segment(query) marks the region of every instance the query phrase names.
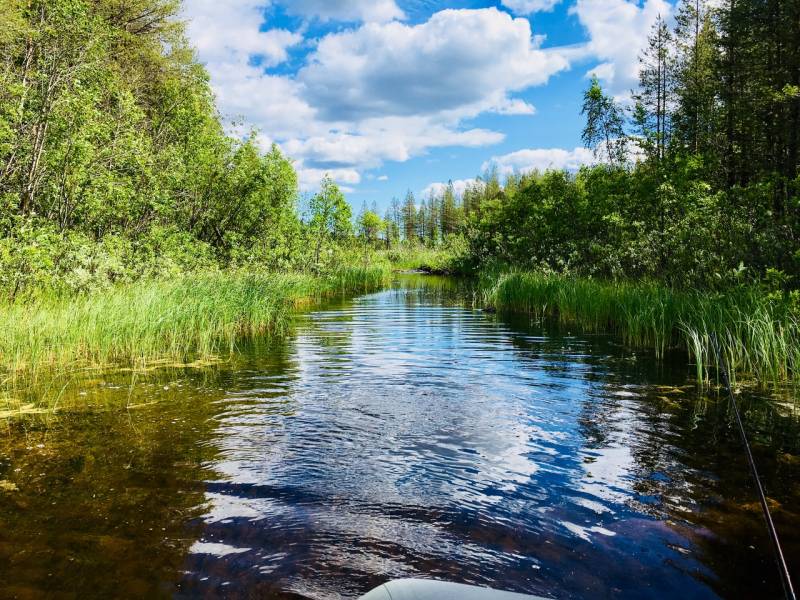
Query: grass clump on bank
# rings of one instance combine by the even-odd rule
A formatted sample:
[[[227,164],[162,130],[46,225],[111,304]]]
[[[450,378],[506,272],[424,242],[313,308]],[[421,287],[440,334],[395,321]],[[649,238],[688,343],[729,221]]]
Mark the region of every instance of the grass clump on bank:
[[[429,246],[417,243],[400,243],[382,253],[385,258],[392,264],[393,268],[399,271],[419,271],[431,274],[448,275],[459,273],[459,264],[458,260],[461,253],[465,251],[463,238],[454,236],[446,243],[435,246]]]
[[[28,381],[63,370],[84,366],[142,365],[158,360],[186,361],[191,358],[211,357],[234,349],[237,339],[243,336],[278,333],[285,331],[294,310],[325,298],[374,290],[385,284],[390,272],[384,265],[368,268],[342,269],[326,276],[267,274],[236,272],[184,276],[171,280],[150,280],[77,296],[0,304],[0,374],[7,384],[21,378]]]
[[[686,349],[695,364],[699,381],[708,382],[715,371],[716,359],[712,344],[712,333],[717,334],[725,358],[733,373],[765,383],[800,382],[800,317],[796,298],[766,294],[756,286],[741,286],[724,292],[680,291],[656,283],[596,280],[530,272],[485,273],[480,278],[480,289],[485,304],[498,310],[529,313],[539,318],[555,318],[564,323],[577,325],[586,331],[616,334],[629,346],[652,349],[660,358],[670,349]]]

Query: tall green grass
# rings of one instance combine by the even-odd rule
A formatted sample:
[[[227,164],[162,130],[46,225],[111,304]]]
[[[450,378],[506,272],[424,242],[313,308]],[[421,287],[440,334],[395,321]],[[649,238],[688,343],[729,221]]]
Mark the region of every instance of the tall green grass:
[[[698,380],[706,383],[716,376],[716,357],[711,340],[714,333],[718,336],[724,357],[733,373],[765,383],[800,382],[800,325],[797,312],[788,301],[768,296],[756,287],[740,287],[721,293],[675,290],[655,283],[639,282],[611,282],[526,272],[483,273],[479,287],[484,303],[501,311],[526,312],[541,318],[555,318],[564,323],[573,324],[587,331],[617,334],[630,346],[651,349],[662,358],[668,349],[681,348],[687,350],[696,367]]]
[[[382,252],[395,269],[406,271],[421,271],[436,274],[448,274],[454,271],[454,255],[452,250],[441,246],[433,248],[419,244],[409,244],[403,243]]]
[[[206,358],[232,351],[239,337],[256,334],[281,333],[288,325],[292,314],[297,308],[331,296],[357,293],[377,289],[388,281],[391,272],[384,265],[370,268],[344,269],[326,276],[266,274],[239,272],[186,276],[168,281],[145,281],[77,297],[44,299],[0,305],[0,384],[34,380],[42,374],[52,375],[54,371],[82,366],[143,365],[157,360],[182,361]]]

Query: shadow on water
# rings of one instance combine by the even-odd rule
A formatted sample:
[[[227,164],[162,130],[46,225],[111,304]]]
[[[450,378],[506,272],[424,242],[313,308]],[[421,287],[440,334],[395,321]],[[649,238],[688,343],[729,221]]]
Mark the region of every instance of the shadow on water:
[[[619,346],[611,337],[582,335],[524,318],[497,318],[473,309],[468,285],[446,278],[403,276],[391,290],[324,307],[302,317],[293,336],[282,342],[246,341],[239,357],[209,369],[149,373],[131,384],[131,375],[109,374],[74,383],[65,394],[64,406],[77,406],[89,396],[96,408],[15,422],[0,440],[0,597],[109,597],[352,598],[391,578],[424,576],[564,598],[778,597],[780,589],[759,509],[726,401],[697,392],[684,359],[662,362]],[[792,567],[800,569],[800,424],[793,409],[753,395],[742,398],[747,424]]]

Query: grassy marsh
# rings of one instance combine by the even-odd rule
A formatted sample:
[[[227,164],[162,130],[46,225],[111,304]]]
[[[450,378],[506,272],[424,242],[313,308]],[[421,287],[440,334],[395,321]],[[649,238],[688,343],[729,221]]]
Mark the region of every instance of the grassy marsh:
[[[404,271],[421,271],[436,274],[448,274],[453,272],[454,255],[452,249],[444,247],[433,248],[418,244],[402,244],[384,251],[384,255],[391,263],[394,269]]]
[[[163,280],[146,281],[74,297],[56,297],[0,305],[0,387],[11,387],[80,367],[143,366],[157,361],[182,362],[206,359],[233,351],[241,336],[282,333],[287,327],[294,311],[328,297],[359,293],[379,288],[387,282],[390,272],[386,265],[373,267],[345,269],[320,277],[301,274],[261,274],[245,272],[214,273]]]
[[[718,335],[725,359],[735,374],[766,384],[800,382],[800,323],[798,314],[790,302],[769,296],[755,287],[740,287],[720,293],[675,290],[656,283],[594,280],[564,276],[514,271],[503,273],[483,273],[478,287],[484,304],[500,311],[525,312],[540,318],[555,318],[566,324],[574,324],[585,331],[617,334],[628,346],[652,349],[660,358],[670,349],[680,348],[688,352],[696,368],[698,381],[709,382],[716,374],[716,360],[711,340],[714,331]]]

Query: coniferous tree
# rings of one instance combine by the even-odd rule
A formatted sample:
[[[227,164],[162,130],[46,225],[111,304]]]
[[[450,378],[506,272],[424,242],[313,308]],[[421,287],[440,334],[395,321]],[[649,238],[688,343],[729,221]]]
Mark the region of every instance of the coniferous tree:
[[[427,205],[427,215],[426,238],[430,245],[435,246],[439,241],[441,225],[440,221],[441,217],[441,203],[435,192],[431,192]]]
[[[417,225],[416,234],[418,240],[424,243],[427,238],[428,214],[427,204],[424,198],[421,202],[417,213],[416,224]]]
[[[502,187],[498,170],[496,165],[493,164],[484,175],[483,179],[484,183],[482,190],[483,190],[484,201],[488,202],[500,198],[502,194]]]
[[[462,208],[465,218],[479,212],[482,194],[483,182],[481,178],[477,178],[474,182],[471,182],[467,185],[463,194],[462,203]]]
[[[452,180],[451,179],[442,194],[441,201],[441,230],[443,239],[457,231],[458,221],[456,195]]]
[[[386,245],[390,248],[398,242],[400,238],[400,228],[398,220],[392,206],[390,206],[385,213],[384,219],[385,227]]]
[[[387,214],[386,218],[389,224],[390,240],[390,245],[400,241],[403,230],[403,212],[398,198],[393,197],[387,210]]]
[[[665,21],[659,16],[654,25],[646,47],[640,58],[639,90],[634,96],[636,103],[635,120],[640,138],[640,144],[650,157],[658,164],[665,159],[670,139],[672,118],[674,107],[674,60],[672,50],[672,35]]]
[[[676,15],[675,45],[676,49],[675,65],[676,71],[675,91],[677,106],[674,116],[675,135],[683,148],[695,155],[705,154],[708,160],[715,149],[714,143],[716,120],[716,82],[715,77],[716,41],[716,31],[713,21],[713,12],[705,0],[683,0]]]
[[[745,7],[746,0],[726,0],[718,13],[718,24],[720,35],[718,62],[719,82],[724,145],[722,149],[724,170],[724,180],[728,188],[738,184],[746,183],[749,177],[743,163],[744,152],[741,125],[745,122],[744,79],[742,67],[745,63],[747,28],[746,22],[747,14]]]
[[[410,242],[417,239],[417,231],[418,227],[417,220],[417,213],[416,202],[413,193],[409,190],[407,193],[402,209],[403,232],[405,240]]]

